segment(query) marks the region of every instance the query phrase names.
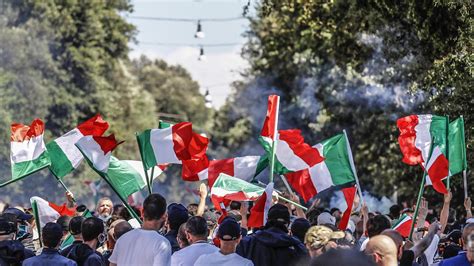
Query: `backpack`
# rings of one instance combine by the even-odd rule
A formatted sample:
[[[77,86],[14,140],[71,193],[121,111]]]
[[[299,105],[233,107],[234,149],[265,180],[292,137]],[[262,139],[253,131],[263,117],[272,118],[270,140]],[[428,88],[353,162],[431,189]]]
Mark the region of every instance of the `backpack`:
[[[21,265],[23,261],[25,258],[25,249],[21,242],[12,240],[7,240],[9,241],[0,241],[0,266],[8,266],[13,265],[11,266]]]

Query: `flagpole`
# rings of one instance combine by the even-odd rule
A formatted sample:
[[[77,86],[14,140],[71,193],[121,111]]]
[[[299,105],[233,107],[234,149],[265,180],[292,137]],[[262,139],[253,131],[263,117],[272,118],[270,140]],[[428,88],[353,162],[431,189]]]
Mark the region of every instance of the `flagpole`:
[[[460,117],[462,121],[462,137],[463,163],[463,174],[464,192],[465,198],[469,197],[468,196],[468,192],[467,175],[467,163],[466,148],[465,139],[464,124],[464,120],[462,114]]]
[[[360,200],[361,198],[364,203],[365,201],[363,197],[361,188],[358,177],[354,162],[352,154],[352,152],[346,130],[344,128],[343,132],[346,140],[347,149],[348,151],[349,161],[350,165],[355,177],[355,179],[357,186],[357,191],[358,189]]]
[[[445,147],[446,158],[448,161],[448,169],[447,184],[447,188],[449,191],[450,187],[450,177],[449,160],[449,115],[447,115],[446,118],[446,138],[446,149]]]
[[[305,207],[300,204],[286,198],[279,196],[278,197],[278,198],[283,200],[296,206],[297,207],[298,207],[304,210],[305,211],[306,211],[309,209]]]
[[[136,139],[139,150],[140,156],[142,163],[145,176],[148,192],[149,195],[152,194],[152,188],[149,176],[148,175],[144,160],[142,155],[143,153],[140,143],[138,132],[136,132],[135,135],[136,135]]]
[[[280,175],[280,177],[282,180],[289,193],[294,194],[294,193],[291,188],[287,180],[286,181],[286,177],[284,175]]]
[[[414,214],[412,218],[412,222],[409,235],[409,239],[412,240],[412,237],[415,225],[416,220],[418,215],[419,207],[424,190],[425,182],[427,173],[426,164],[423,170],[423,176],[420,187],[417,199],[417,201]],[[432,155],[434,138],[431,139],[430,147],[430,151],[429,156],[427,162],[429,162]]]
[[[40,246],[41,247],[43,247],[41,236],[41,230],[39,216],[36,200],[33,200],[33,202],[31,202],[32,206],[33,213],[35,218],[35,223],[38,234],[38,238]]]
[[[464,195],[466,199],[468,196],[467,181],[467,171],[465,170],[463,170],[463,175],[464,191]]]
[[[155,167],[154,165],[151,170],[151,174],[149,178],[150,178],[149,182],[150,186],[150,193],[151,191],[150,195],[152,193],[153,187],[153,179]]]
[[[68,193],[72,194],[72,193],[61,179],[52,171],[50,171],[52,174],[65,190]],[[75,204],[76,202],[76,201],[74,197],[72,197],[72,200]]]
[[[271,154],[269,160],[270,165],[269,166],[269,183],[272,182],[273,182],[274,166],[275,162],[275,155],[277,143],[276,142],[278,131],[278,126],[279,110],[280,102],[280,98],[278,95],[278,97],[275,119],[275,126],[273,134],[272,143]]]

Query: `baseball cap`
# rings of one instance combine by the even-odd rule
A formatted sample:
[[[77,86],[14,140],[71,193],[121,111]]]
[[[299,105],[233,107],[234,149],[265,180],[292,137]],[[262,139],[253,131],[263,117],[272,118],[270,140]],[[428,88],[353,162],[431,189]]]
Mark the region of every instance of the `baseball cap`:
[[[317,224],[319,225],[323,225],[328,224],[335,225],[336,221],[336,218],[329,213],[328,212],[324,212],[320,214],[317,219]]]
[[[288,224],[290,223],[290,214],[287,207],[281,204],[275,204],[269,209],[268,214],[268,221],[277,221],[284,222]]]
[[[32,216],[34,215],[27,214],[20,210],[16,208],[8,208],[2,213],[7,214],[11,214],[15,215],[17,220],[21,220],[24,221],[29,220],[34,217]]]
[[[177,229],[179,226],[187,221],[189,217],[187,208],[180,204],[176,203],[172,203],[168,206],[167,210],[168,214],[168,221],[172,227]]]
[[[219,226],[217,235],[220,240],[227,241],[234,240],[238,239],[241,235],[241,228],[237,221],[234,218],[230,217],[226,217]]]
[[[16,218],[8,215],[2,214],[4,215],[0,215],[0,235],[8,235],[8,234],[16,232],[17,228],[16,222]]]

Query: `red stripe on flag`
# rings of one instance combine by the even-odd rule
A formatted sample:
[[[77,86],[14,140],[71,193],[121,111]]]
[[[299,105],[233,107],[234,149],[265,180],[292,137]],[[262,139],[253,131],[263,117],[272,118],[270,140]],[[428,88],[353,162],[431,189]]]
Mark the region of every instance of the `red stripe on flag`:
[[[285,174],[285,178],[286,177],[288,182],[295,191],[302,196],[305,202],[307,202],[318,193],[311,179],[309,169],[305,169],[300,171]]]
[[[114,134],[112,134],[106,137],[104,136],[92,136],[92,137],[97,144],[101,147],[101,149],[104,153],[104,155],[112,151],[120,144],[124,142],[125,141],[117,142],[117,140],[115,138]]]
[[[261,131],[261,136],[267,137],[273,139],[271,140],[275,140],[276,124],[276,120],[278,109],[279,96],[277,95],[270,95],[268,98],[268,102],[267,111],[265,119],[264,124]]]
[[[353,187],[345,188],[342,189],[347,206],[347,208],[344,212],[339,223],[339,229],[342,230],[346,230],[350,218],[353,205],[354,199],[356,192],[356,188],[354,185]]]
[[[265,213],[265,208],[266,200],[268,195],[264,192],[261,197],[258,198],[255,202],[255,203],[250,212],[250,215],[247,223],[249,227],[257,228],[263,226]]]
[[[208,181],[209,187],[212,187],[214,183],[218,177],[220,173],[224,173],[231,176],[234,176],[234,160],[235,159],[231,158],[230,159],[214,160],[209,162],[208,177]]]
[[[200,180],[198,174],[202,171],[209,167],[209,162],[207,156],[205,156],[199,159],[183,160],[182,163],[182,179],[185,181],[198,181]]]
[[[105,121],[104,121],[100,115],[101,114],[98,114],[84,122],[78,126],[77,127],[77,128],[84,136],[89,135],[100,136],[109,128],[109,124]]]
[[[43,121],[39,119],[34,119],[36,120],[33,120],[30,126],[19,123],[15,123],[11,124],[11,141],[20,142],[26,141],[34,137],[41,136],[44,132],[45,126]]]
[[[403,155],[402,161],[407,164],[411,165],[415,165],[423,163],[423,160],[421,152],[415,145],[416,136],[416,132],[415,127],[419,124],[418,116],[414,115],[410,115],[397,120],[397,127],[399,128],[400,134],[398,139],[400,148]]]
[[[52,208],[60,214],[60,216],[74,216],[76,212],[75,208],[67,208],[66,203],[60,206],[55,204],[51,202],[48,202],[50,207]]]
[[[311,167],[318,163],[322,162],[324,159],[319,153],[317,149],[312,147],[308,144],[304,142],[304,138],[301,134],[301,130],[295,129],[288,130],[279,130],[279,139],[286,142],[294,153],[304,161]]]
[[[442,180],[448,176],[449,170],[449,163],[446,157],[442,154],[441,155],[437,157],[431,166],[428,170],[428,174],[430,179],[432,183],[433,188],[438,192],[443,194],[447,194],[448,193],[447,189],[442,181]]]

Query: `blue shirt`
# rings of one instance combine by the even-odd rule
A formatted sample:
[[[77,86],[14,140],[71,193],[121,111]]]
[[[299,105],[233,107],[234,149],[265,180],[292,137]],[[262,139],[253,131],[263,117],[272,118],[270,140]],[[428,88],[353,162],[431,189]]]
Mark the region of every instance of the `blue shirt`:
[[[471,266],[471,263],[468,261],[467,256],[465,251],[460,251],[457,256],[447,259],[441,261],[440,266]]]
[[[77,266],[76,262],[73,261],[64,257],[59,254],[58,250],[49,248],[44,248],[42,252],[39,256],[29,258],[29,259],[24,260],[22,265],[25,266],[40,266],[44,265],[53,266]]]

